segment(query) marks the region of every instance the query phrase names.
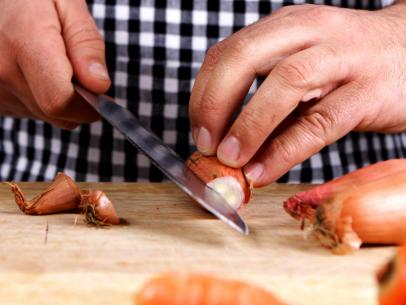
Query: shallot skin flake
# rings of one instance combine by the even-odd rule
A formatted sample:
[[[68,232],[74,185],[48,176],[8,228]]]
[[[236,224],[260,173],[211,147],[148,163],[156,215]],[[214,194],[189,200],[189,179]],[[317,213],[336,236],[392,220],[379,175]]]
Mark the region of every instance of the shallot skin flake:
[[[58,173],[53,182],[48,186],[46,190],[31,200],[26,199],[20,187],[14,182],[9,183],[16,203],[22,212],[29,215],[45,215],[58,213],[75,211],[79,210],[85,218],[86,223],[97,226],[104,225],[115,225],[121,223],[113,204],[104,192],[99,190],[79,190],[75,182],[70,177],[63,173]]]
[[[78,207],[81,201],[81,197],[80,192],[73,180],[68,176],[62,173],[58,173],[54,180],[47,189],[33,199],[29,200],[26,199],[20,187],[15,182],[7,183],[11,186],[11,190],[14,195],[16,204],[17,204],[22,212],[29,215],[44,215],[57,213],[74,210]]]

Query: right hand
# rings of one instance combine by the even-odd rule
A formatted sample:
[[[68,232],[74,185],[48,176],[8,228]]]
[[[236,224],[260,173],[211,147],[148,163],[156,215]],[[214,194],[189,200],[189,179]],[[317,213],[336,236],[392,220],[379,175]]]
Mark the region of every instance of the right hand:
[[[94,110],[73,91],[72,80],[73,75],[85,88],[97,93],[105,93],[111,84],[108,74],[105,61],[105,46],[94,21],[89,13],[85,0],[0,0],[0,115],[6,116],[23,117],[43,120],[60,128],[71,129],[82,123],[87,123],[97,120],[98,116]]]

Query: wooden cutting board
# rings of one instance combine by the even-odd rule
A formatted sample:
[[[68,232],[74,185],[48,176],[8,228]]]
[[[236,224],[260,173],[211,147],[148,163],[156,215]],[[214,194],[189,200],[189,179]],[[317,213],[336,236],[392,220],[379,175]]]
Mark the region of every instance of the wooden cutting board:
[[[19,211],[6,185],[0,185],[0,304],[49,305],[65,304],[130,305],[135,291],[150,277],[164,271],[203,271],[226,277],[242,279],[265,287],[290,304],[305,305],[371,305],[376,304],[376,288],[374,275],[377,268],[391,256],[394,249],[390,247],[366,248],[351,256],[337,256],[324,249],[313,239],[305,240],[298,223],[286,215],[282,208],[282,202],[292,194],[309,186],[297,185],[273,185],[255,192],[254,200],[241,213],[252,231],[248,237],[242,236],[201,209],[172,184],[100,184],[83,184],[79,186],[105,190],[116,205],[119,215],[126,219],[127,225],[102,228],[89,227],[79,218],[75,224],[76,214],[66,214],[43,216],[26,216]],[[46,187],[44,183],[21,183],[22,188],[30,199]]]

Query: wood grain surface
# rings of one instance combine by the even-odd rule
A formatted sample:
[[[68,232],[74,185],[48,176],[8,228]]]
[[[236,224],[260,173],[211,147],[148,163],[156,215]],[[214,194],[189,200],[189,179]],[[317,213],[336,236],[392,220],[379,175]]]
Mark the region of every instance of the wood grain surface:
[[[79,216],[75,225],[76,214],[64,214],[45,216],[27,216],[22,214],[14,202],[7,185],[0,185],[0,304],[35,304],[46,305],[69,304],[126,305],[133,304],[133,295],[145,281],[154,275],[163,271],[201,271],[227,277],[240,279],[263,286],[288,303],[294,305],[372,305],[376,304],[375,270],[394,253],[391,247],[367,247],[352,256],[337,256],[324,249],[314,239],[305,240],[298,223],[286,215],[282,208],[282,202],[290,195],[309,186],[299,185],[274,185],[256,191],[252,202],[241,213],[252,231],[248,237],[242,236],[198,207],[172,184],[158,184],[100,183],[96,184],[80,184],[81,188],[103,189],[115,203],[119,214],[128,224],[115,227],[97,228],[87,226]],[[37,194],[47,186],[43,183],[20,183],[28,198]]]

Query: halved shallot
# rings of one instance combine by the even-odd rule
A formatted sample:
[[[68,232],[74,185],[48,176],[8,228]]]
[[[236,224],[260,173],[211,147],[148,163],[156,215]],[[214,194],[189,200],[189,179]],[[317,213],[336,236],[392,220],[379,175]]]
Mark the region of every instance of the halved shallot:
[[[207,184],[211,188],[218,192],[234,209],[239,209],[244,203],[248,203],[251,198],[251,189],[242,169],[229,167],[223,164],[214,156],[205,156],[199,152],[194,152],[186,162],[187,167]]]
[[[113,204],[104,192],[99,190],[82,190],[81,192],[82,200],[80,204],[80,208],[81,212],[85,217],[86,222],[91,225],[106,225],[111,224],[115,225],[120,223],[120,219],[118,216]]]
[[[382,244],[400,244],[406,240],[406,159],[396,159],[398,160],[383,161],[363,168],[321,185],[295,195],[284,202],[284,209],[293,217],[302,222],[302,229],[307,225],[311,226],[312,231],[322,245],[331,248],[337,253],[347,253],[358,249],[363,243]]]

